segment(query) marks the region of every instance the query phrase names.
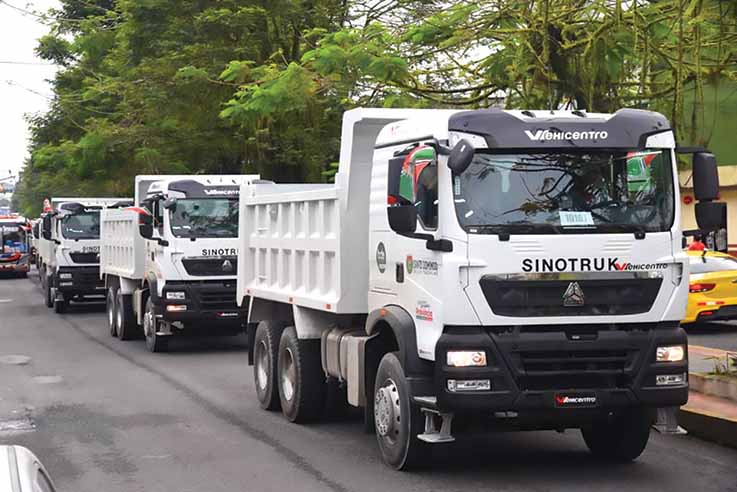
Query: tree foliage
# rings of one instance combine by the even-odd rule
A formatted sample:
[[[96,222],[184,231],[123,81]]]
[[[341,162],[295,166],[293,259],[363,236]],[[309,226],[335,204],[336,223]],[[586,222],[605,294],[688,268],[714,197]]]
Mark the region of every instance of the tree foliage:
[[[63,0],[48,35],[39,41],[38,55],[62,66],[53,83],[55,96],[49,113],[32,117],[32,150],[18,194],[26,212],[37,211],[43,197],[56,194],[130,194],[135,173],[255,172],[280,181],[315,181],[329,178],[336,170],[342,112],[355,106],[476,108],[499,104],[512,108],[573,108],[609,112],[625,106],[658,109],[671,118],[679,135],[694,144],[709,144],[704,124],[704,88],[737,81],[737,3],[733,0],[492,0],[488,1],[400,0]]]

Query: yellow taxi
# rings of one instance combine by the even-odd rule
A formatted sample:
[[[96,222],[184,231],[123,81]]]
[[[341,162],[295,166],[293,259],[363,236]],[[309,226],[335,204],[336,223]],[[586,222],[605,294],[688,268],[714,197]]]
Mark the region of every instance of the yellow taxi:
[[[723,253],[711,251],[687,251],[690,265],[689,292],[686,317],[681,323],[689,323],[705,321],[737,319],[737,258]]]

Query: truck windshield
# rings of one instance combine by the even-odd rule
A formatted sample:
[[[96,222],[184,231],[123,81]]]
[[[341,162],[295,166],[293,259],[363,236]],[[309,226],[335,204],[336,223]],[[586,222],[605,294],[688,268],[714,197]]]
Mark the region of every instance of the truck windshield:
[[[78,239],[86,240],[93,239],[99,239],[100,231],[100,213],[98,209],[94,211],[88,211],[66,216],[61,219],[61,233],[64,238],[77,240]]]
[[[177,237],[220,238],[233,238],[238,236],[238,199],[213,198],[205,198],[201,199],[179,199],[170,211],[171,231]]]
[[[672,164],[669,150],[652,149],[633,151],[554,151],[542,153],[506,153],[478,152],[467,170],[461,176],[454,176],[453,190],[457,216],[463,228],[472,233],[559,233],[592,231],[601,232],[624,232],[635,231],[652,232],[669,230],[674,220],[674,192]]]

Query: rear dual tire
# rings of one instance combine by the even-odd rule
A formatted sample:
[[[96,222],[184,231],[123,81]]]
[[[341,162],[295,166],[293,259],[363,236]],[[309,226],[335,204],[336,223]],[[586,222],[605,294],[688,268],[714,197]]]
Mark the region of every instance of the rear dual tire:
[[[276,374],[280,338],[286,324],[278,321],[261,321],[257,326],[253,342],[254,382],[260,406],[266,410],[278,410],[280,406],[279,392]]]
[[[296,423],[303,423],[313,421],[320,417],[325,407],[327,385],[321,362],[320,339],[299,340],[295,327],[291,326],[284,329],[280,337],[278,359],[277,363],[279,379],[278,378],[279,398],[282,412],[289,421]]]

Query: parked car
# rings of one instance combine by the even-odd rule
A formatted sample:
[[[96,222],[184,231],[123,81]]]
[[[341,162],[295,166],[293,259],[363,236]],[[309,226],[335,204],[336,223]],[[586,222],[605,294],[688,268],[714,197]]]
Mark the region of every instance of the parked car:
[[[0,491],[5,492],[52,492],[56,490],[48,473],[38,458],[26,447],[10,445],[8,446],[0,446]]]
[[[723,253],[711,251],[688,251],[690,266],[689,293],[686,317],[681,323],[690,323],[707,321],[737,319],[737,258]]]

